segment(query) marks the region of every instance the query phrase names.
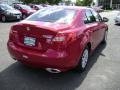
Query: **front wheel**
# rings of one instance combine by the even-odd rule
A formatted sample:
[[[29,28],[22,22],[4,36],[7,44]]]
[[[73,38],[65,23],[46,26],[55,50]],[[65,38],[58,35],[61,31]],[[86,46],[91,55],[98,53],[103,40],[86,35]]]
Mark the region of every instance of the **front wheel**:
[[[23,13],[22,19],[24,20],[27,16],[24,14]]]
[[[77,71],[84,71],[87,65],[89,57],[89,50],[88,45],[84,50],[81,57],[77,67],[76,68]]]
[[[6,22],[6,16],[2,15],[1,20],[3,21],[1,22]]]
[[[107,43],[107,39],[108,31],[106,30],[104,34],[104,36],[102,42],[103,44]]]

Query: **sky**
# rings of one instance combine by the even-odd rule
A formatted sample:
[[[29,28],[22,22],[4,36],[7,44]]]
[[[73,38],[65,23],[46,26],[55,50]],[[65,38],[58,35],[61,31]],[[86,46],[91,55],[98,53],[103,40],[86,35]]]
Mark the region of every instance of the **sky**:
[[[97,0],[92,0],[95,2],[97,2]]]
[[[71,0],[72,2],[76,2],[76,0]]]

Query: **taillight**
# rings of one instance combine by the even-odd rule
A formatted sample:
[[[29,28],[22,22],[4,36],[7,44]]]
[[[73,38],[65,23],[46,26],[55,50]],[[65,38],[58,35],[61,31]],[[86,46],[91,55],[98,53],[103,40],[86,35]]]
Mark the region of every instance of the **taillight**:
[[[52,41],[59,42],[65,41],[65,37],[63,36],[61,36],[57,37],[59,36],[55,37]]]
[[[64,34],[57,34],[53,39],[52,41],[55,42],[64,42],[66,38]]]
[[[64,34],[58,33],[52,40],[52,42],[53,48],[59,51],[63,50],[63,48],[64,50],[67,45],[66,35]]]
[[[76,39],[76,34],[74,33],[60,33],[56,34],[56,36],[50,35],[43,35],[44,38],[46,38],[46,41],[49,45],[50,43],[52,48],[57,50],[60,51],[65,50],[66,47],[72,42]]]
[[[17,31],[13,30],[13,26],[10,31],[9,38],[10,41],[13,41],[16,37],[15,36],[17,33]]]

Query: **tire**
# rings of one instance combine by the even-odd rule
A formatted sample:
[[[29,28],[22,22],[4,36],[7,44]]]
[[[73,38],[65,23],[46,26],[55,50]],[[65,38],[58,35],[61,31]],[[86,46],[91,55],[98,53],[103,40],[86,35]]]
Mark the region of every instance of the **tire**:
[[[2,22],[6,22],[6,16],[2,15],[1,20]]]
[[[102,39],[102,44],[106,44],[107,43],[107,39],[108,31],[106,30],[104,34],[103,41]]]
[[[26,17],[27,17],[24,13],[22,16],[23,21]]]
[[[74,69],[81,72],[83,72],[84,71],[88,63],[89,57],[89,47],[87,46],[84,50],[82,54],[78,64],[76,68]]]

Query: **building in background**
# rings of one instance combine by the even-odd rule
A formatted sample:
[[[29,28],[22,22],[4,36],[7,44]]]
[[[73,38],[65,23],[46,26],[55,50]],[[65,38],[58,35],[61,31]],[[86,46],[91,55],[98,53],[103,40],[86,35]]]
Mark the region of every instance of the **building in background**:
[[[96,6],[103,6],[104,9],[120,9],[120,0],[93,0],[93,2],[94,2]]]

